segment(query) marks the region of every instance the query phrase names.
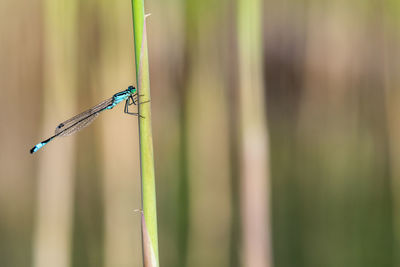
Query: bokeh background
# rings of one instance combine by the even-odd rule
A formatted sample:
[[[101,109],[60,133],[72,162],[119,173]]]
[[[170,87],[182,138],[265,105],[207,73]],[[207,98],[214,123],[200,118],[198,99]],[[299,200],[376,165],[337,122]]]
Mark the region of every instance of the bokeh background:
[[[400,266],[400,94],[398,88],[400,84],[400,2],[395,0],[333,1],[316,0],[246,1],[212,0],[162,1],[147,0],[145,4],[147,13],[151,13],[147,20],[151,83],[151,96],[158,203],[160,266],[273,266],[277,267]],[[123,114],[122,105],[104,113],[89,127],[76,135],[56,140],[34,155],[29,155],[29,149],[38,142],[50,136],[58,123],[94,105],[131,84],[136,85],[130,1],[86,0],[0,0],[0,7],[0,204],[0,267],[51,266],[120,267],[141,266],[140,214],[140,190],[137,118]]]

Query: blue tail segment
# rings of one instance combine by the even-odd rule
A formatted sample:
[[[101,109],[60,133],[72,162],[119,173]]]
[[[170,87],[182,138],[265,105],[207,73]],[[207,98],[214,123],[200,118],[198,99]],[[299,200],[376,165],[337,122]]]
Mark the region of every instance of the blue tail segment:
[[[40,149],[55,137],[51,137],[49,138],[48,139],[41,142],[34,146],[30,151],[31,155],[32,154],[36,152]]]

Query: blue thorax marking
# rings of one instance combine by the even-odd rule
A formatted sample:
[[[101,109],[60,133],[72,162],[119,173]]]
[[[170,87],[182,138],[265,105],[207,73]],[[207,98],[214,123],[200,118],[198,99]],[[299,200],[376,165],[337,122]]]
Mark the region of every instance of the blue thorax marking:
[[[113,103],[106,109],[111,109],[116,105],[125,100],[131,95],[133,94],[134,90],[130,89],[128,89],[121,92],[117,93],[113,95]]]

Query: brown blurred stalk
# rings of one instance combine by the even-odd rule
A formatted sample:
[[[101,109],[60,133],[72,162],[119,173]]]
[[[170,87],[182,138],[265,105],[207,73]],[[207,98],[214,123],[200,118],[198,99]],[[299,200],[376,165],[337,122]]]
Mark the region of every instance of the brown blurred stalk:
[[[242,238],[243,242],[242,255],[242,266],[251,267],[259,267],[272,266],[272,258],[270,241],[269,198],[270,193],[269,182],[269,156],[268,131],[266,123],[266,106],[264,92],[262,65],[262,53],[261,22],[262,0],[238,0],[238,46],[240,117],[241,152],[241,190]]]
[[[101,133],[102,157],[101,169],[103,174],[104,204],[104,267],[127,266],[141,266],[140,231],[140,214],[131,211],[140,207],[140,192],[139,161],[138,154],[137,117],[123,114],[123,107],[119,107],[107,116],[103,116],[100,121],[102,129]],[[103,0],[101,4],[101,12],[99,17],[101,22],[100,63],[99,88],[102,88],[101,96],[108,96],[118,91],[126,88],[130,84],[134,85],[132,74],[132,64],[133,56],[131,43],[126,41],[127,36],[131,33],[131,16],[121,16],[129,11],[132,4],[128,1],[113,1]]]
[[[34,234],[34,244],[33,248],[34,266],[41,267],[53,266],[64,267],[70,266],[71,231],[72,225],[73,205],[74,155],[75,147],[72,139],[64,139],[64,142],[53,142],[37,153],[33,155],[39,162],[38,179],[37,210]],[[76,1],[61,2],[49,0],[45,2],[45,17],[44,66],[43,115],[44,119],[43,130],[37,138],[45,138],[52,135],[57,122],[75,112],[76,94],[75,95],[76,81],[75,65],[76,53],[75,37],[76,31]],[[65,142],[70,142],[69,146]]]
[[[184,266],[229,266],[229,241],[231,210],[230,200],[229,135],[227,119],[228,105],[224,75],[225,66],[223,54],[229,44],[224,42],[228,40],[223,34],[223,27],[226,19],[227,1],[201,1],[191,0],[185,4],[185,40],[184,91],[182,125],[184,134],[185,164],[187,164],[187,181],[184,181],[187,191],[187,198],[182,198],[181,201],[187,201],[186,206],[188,214],[187,222],[187,249],[179,252],[186,253],[187,261]]]

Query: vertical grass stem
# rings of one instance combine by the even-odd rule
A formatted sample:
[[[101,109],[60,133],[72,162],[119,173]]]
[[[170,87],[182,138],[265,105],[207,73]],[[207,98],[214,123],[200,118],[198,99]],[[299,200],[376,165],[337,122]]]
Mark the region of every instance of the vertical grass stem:
[[[140,159],[142,186],[142,207],[143,211],[142,218],[142,234],[144,266],[159,266],[157,225],[156,199],[154,164],[151,118],[151,102],[148,102],[143,105],[139,104],[139,128],[140,152]],[[139,97],[139,103],[150,100],[150,89],[149,68],[147,44],[146,31],[146,17],[144,14],[144,4],[143,0],[132,0],[133,27],[134,33],[135,62],[136,68],[136,74]]]

